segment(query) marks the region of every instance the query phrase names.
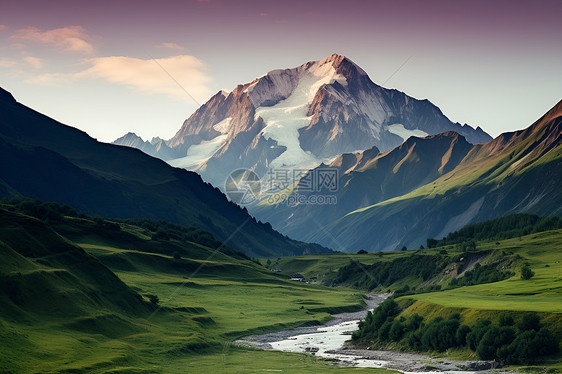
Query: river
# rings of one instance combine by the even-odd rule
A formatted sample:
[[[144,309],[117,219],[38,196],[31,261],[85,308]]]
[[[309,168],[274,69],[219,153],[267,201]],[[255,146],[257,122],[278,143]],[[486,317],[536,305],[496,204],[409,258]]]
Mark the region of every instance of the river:
[[[374,308],[387,298],[389,294],[372,294],[367,301],[367,308],[360,312],[336,314],[332,320],[322,326],[304,327],[259,335],[255,335],[236,341],[237,344],[247,345],[259,348],[289,352],[300,352],[312,354],[323,358],[337,360],[338,365],[345,366],[387,368],[397,370],[407,374],[424,373],[438,373],[463,374],[482,373],[492,368],[494,363],[479,361],[456,361],[443,358],[432,358],[423,354],[361,349],[351,349],[345,346],[345,342],[350,339],[352,332],[358,328],[358,322],[365,317],[368,311]]]

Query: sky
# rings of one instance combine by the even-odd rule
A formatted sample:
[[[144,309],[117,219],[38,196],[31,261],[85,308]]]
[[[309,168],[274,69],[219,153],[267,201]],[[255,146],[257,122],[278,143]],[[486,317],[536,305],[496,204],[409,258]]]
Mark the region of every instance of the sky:
[[[290,68],[337,53],[345,55],[364,69],[375,83],[402,91],[418,99],[429,99],[453,121],[481,127],[493,136],[529,126],[562,98],[562,1],[473,0],[469,1],[367,0],[328,1],[208,0],[157,1],[131,0],[93,1],[67,0],[20,0],[0,2],[0,87],[10,91],[18,101],[62,122],[81,129],[101,141],[111,142],[131,130],[149,141],[154,135],[168,140],[178,131],[184,120],[220,89],[232,90],[236,85],[249,82],[273,69]]]

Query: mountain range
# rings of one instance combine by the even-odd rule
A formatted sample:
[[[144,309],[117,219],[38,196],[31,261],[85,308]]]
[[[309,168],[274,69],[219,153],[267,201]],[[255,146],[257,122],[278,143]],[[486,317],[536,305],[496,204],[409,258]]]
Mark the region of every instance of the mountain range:
[[[308,173],[311,175],[333,169],[338,177],[336,192],[327,192],[336,198],[335,203],[325,204],[291,204],[286,201],[276,205],[268,204],[269,197],[264,198],[261,204],[250,208],[250,211],[262,220],[270,222],[280,231],[292,236],[306,238],[310,233],[329,223],[336,217],[342,217],[355,210],[392,198],[403,195],[431,182],[454,169],[473,147],[464,137],[454,132],[447,132],[423,138],[411,137],[399,146],[389,151],[382,153],[375,147],[362,152],[343,154],[328,165],[323,164]],[[301,197],[306,197],[308,202],[310,196],[319,195],[318,191],[300,188],[297,186],[292,193]]]
[[[562,214],[562,195],[558,192],[562,181],[562,100],[527,129],[502,134],[486,144],[469,145],[462,136],[451,132],[423,138],[411,137],[404,144],[386,153],[378,153],[375,148],[361,153],[344,155],[326,167],[340,170],[339,190],[335,193],[337,204],[322,206],[312,205],[262,204],[255,209],[257,218],[268,220],[281,231],[303,240],[313,240],[338,250],[355,251],[359,249],[372,250],[396,249],[405,246],[417,248],[425,244],[427,238],[441,238],[463,226],[513,213],[533,213],[543,216]],[[297,187],[293,192],[302,194]]]
[[[273,230],[269,224],[258,222],[244,209],[231,202],[216,188],[202,181],[200,176],[195,173],[173,167],[136,149],[97,142],[82,131],[62,124],[17,102],[10,93],[0,88],[0,194],[0,198],[23,197],[64,203],[87,213],[116,218],[147,218],[200,227],[230,246],[251,256],[274,256],[324,252],[330,252],[321,246],[294,241]]]
[[[276,256],[328,252],[329,248],[343,251],[384,250],[424,245],[428,238],[440,238],[466,225],[513,213],[534,213],[542,216],[562,214],[562,198],[558,190],[560,184],[562,101],[525,130],[502,134],[493,140],[479,128],[452,123],[430,101],[414,99],[396,90],[388,90],[373,83],[362,69],[344,56],[332,55],[326,59],[310,62],[293,69],[275,70],[230,92],[221,91],[195,112],[172,139],[145,141],[130,132],[115,142],[123,146],[99,143],[82,132],[59,123],[16,102],[9,92],[0,89],[0,197],[22,196],[68,204],[87,213],[119,218],[139,217],[163,220],[202,228],[234,248],[252,256]],[[271,201],[270,195],[243,209],[227,199],[220,190],[185,168],[193,169],[216,185],[222,186],[227,175],[235,169],[248,168],[262,175],[268,170],[279,168],[302,169],[305,173],[283,189],[285,196],[299,196],[300,200]],[[336,188],[326,192],[335,200],[325,205],[313,199],[319,192],[306,189],[303,182],[326,170],[334,172]]]
[[[485,143],[492,138],[481,129],[451,122],[437,107],[427,100],[417,100],[399,91],[382,87],[372,82],[366,72],[345,56],[334,54],[326,58],[309,62],[292,69],[274,70],[251,82],[238,85],[232,92],[220,91],[188,118],[174,137],[166,141],[145,142],[134,134],[128,134],[113,143],[136,147],[175,166],[197,171],[206,180],[221,187],[229,173],[240,168],[251,169],[262,177],[269,168],[290,168],[309,169],[330,161],[342,154],[366,150],[374,146],[384,152],[393,149],[412,135],[423,136],[453,131],[462,135],[472,144]]]

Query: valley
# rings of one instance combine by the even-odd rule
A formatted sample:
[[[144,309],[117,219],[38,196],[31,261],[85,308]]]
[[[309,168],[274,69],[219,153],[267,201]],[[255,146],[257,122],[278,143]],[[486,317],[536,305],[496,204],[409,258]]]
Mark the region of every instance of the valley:
[[[404,319],[416,314],[428,319],[459,313],[464,324],[471,325],[484,318],[495,320],[507,314],[518,321],[525,312],[537,312],[544,324],[558,336],[562,335],[561,299],[562,285],[562,258],[557,246],[562,236],[561,229],[538,232],[500,241],[483,239],[468,251],[460,245],[448,245],[429,249],[355,254],[343,253],[271,259],[268,267],[282,270],[278,274],[224,246],[217,251],[196,241],[209,242],[210,237],[200,234],[189,241],[173,239],[174,226],[156,231],[147,230],[149,220],[140,227],[129,222],[105,220],[76,213],[64,206],[22,202],[2,205],[0,238],[3,258],[1,296],[4,307],[0,316],[3,340],[2,370],[15,373],[33,371],[63,372],[68,371],[107,372],[118,366],[121,372],[183,372],[222,371],[234,373],[286,370],[297,373],[355,371],[307,354],[257,350],[233,344],[234,340],[253,335],[325,323],[331,319],[330,315],[365,309],[365,290],[361,285],[361,274],[381,274],[371,270],[386,264],[406,264],[412,257],[420,264],[419,256],[442,259],[437,270],[384,279],[370,292],[393,292]],[[480,266],[484,268],[490,264],[510,273],[505,280],[467,286],[451,286],[456,273],[466,275]],[[477,361],[478,357],[470,350],[454,349],[443,352],[426,352],[431,356],[450,360]],[[560,370],[559,355],[539,360],[534,366]],[[307,279],[316,278],[315,284],[290,281],[289,275],[300,271]],[[529,280],[520,279],[520,267],[528,263],[535,275]],[[50,217],[47,224],[20,212]],[[27,249],[39,240],[45,244],[31,252]],[[356,363],[372,373],[371,363]],[[87,285],[75,280],[70,282],[68,277],[89,280]],[[22,290],[39,286],[35,294]],[[18,352],[28,352],[25,359],[18,359]],[[477,260],[463,263],[468,256]],[[389,344],[385,349],[399,349]]]
[[[1,312],[2,346],[0,371],[17,373],[32,372],[64,372],[73,371],[106,372],[118,367],[120,372],[199,372],[210,365],[216,370],[226,365],[230,372],[255,372],[289,366],[300,372],[319,370],[340,371],[326,363],[305,356],[248,350],[232,345],[233,340],[248,334],[271,331],[305,324],[318,324],[328,320],[331,312],[362,309],[364,305],[361,293],[344,288],[334,289],[291,282],[243,258],[232,257],[220,252],[209,259],[214,250],[196,243],[179,243],[174,240],[150,240],[142,228],[126,225],[119,231],[101,229],[90,219],[65,218],[55,226],[60,232],[70,232],[75,241],[70,242],[36,219],[4,209],[0,210],[3,225],[0,234],[3,261],[1,296],[3,306]],[[21,243],[24,236],[29,244],[39,240],[46,243],[42,253],[27,253]],[[20,291],[38,286],[35,294],[21,298]],[[67,278],[88,279],[88,285],[73,281]],[[144,248],[134,249],[136,240],[143,242]],[[252,359],[253,371],[248,371],[247,357]],[[171,251],[182,253],[178,260]]]
[[[202,0],[187,2],[134,2],[64,4],[37,2],[19,22],[0,24],[2,87],[0,91],[0,374],[87,373],[229,373],[528,374],[562,374],[562,102],[559,95],[559,41],[553,3],[531,9],[535,2],[446,2],[399,2],[392,24],[385,11],[396,2],[350,2],[344,6],[323,2],[243,2]],[[16,2],[1,9],[7,14],[22,5]],[[353,52],[353,60],[332,48]]]

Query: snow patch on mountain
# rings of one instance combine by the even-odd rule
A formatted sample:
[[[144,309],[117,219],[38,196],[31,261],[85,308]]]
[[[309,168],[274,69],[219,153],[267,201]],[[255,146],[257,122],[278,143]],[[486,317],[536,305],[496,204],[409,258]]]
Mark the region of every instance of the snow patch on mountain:
[[[228,117],[214,125],[213,128],[222,134],[210,140],[205,140],[198,144],[192,146],[188,148],[186,156],[184,157],[168,161],[171,166],[188,169],[189,170],[195,170],[215,154],[215,153],[225,142],[228,136],[227,132],[231,125],[232,118]]]
[[[225,119],[214,125],[213,124],[213,129],[221,133],[222,134],[226,134],[230,128],[232,119],[232,117],[227,117]]]
[[[388,126],[388,131],[403,138],[404,141],[408,139],[408,138],[412,136],[421,137],[425,137],[429,135],[429,134],[421,130],[417,129],[412,130],[408,129],[407,129],[401,124],[394,124]]]
[[[299,129],[308,125],[312,118],[307,116],[308,110],[319,88],[326,84],[330,84],[336,81],[343,85],[347,84],[345,77],[339,75],[330,63],[313,64],[310,68],[302,71],[297,85],[288,98],[270,107],[257,107],[255,116],[263,119],[266,125],[261,133],[265,139],[275,140],[279,146],[283,146],[287,149],[270,163],[270,167],[300,167],[320,164],[321,160],[316,157],[310,152],[302,149],[299,140]]]

